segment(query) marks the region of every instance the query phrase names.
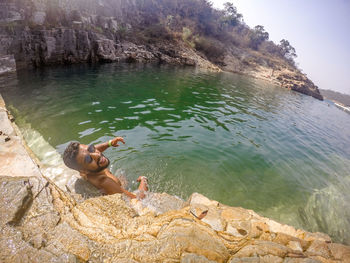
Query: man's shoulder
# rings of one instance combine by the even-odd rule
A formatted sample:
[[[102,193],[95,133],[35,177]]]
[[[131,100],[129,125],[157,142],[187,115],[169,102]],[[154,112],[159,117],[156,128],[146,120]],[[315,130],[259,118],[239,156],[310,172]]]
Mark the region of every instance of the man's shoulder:
[[[103,178],[107,176],[107,171],[105,170],[102,171],[97,173],[93,172],[88,173],[86,174],[87,178]]]

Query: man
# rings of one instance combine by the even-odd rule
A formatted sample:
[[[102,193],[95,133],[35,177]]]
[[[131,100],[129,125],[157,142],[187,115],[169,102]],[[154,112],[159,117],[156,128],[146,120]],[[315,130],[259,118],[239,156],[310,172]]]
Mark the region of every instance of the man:
[[[81,176],[92,184],[106,194],[124,193],[127,196],[131,198],[136,198],[136,195],[128,191],[122,187],[120,180],[113,175],[108,168],[110,161],[101,153],[111,146],[118,147],[118,142],[125,144],[123,137],[117,137],[107,142],[96,145],[85,145],[78,142],[71,142],[65,150],[63,158],[65,164],[70,168],[79,171]],[[140,194],[140,198],[144,198],[145,196],[144,192],[148,190],[147,178],[141,175],[137,180],[140,184],[138,188]]]

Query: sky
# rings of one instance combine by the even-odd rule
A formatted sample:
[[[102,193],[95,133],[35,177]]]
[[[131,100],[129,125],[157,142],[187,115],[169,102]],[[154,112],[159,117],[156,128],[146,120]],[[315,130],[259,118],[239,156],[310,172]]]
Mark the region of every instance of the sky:
[[[271,40],[278,44],[281,39],[287,39],[296,50],[297,56],[296,61],[304,73],[321,89],[328,89],[348,94],[350,95],[350,0],[295,0],[291,1],[283,0],[230,0],[237,8],[238,12],[242,14],[245,22],[248,26],[253,27],[257,25],[263,25],[265,29],[269,34]],[[229,0],[211,0],[215,8],[223,8],[223,4]]]

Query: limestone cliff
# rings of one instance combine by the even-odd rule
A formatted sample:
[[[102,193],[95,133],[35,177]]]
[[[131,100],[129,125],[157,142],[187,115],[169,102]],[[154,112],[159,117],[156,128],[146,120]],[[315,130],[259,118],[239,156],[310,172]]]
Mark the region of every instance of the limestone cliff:
[[[171,6],[176,2],[168,1],[167,5],[160,1],[126,1],[92,0],[88,1],[78,0],[73,1],[57,0],[48,1],[30,0],[20,0],[16,1],[6,0],[0,3],[0,73],[10,71],[14,69],[13,59],[9,61],[9,55],[14,57],[17,68],[24,67],[40,67],[50,65],[89,62],[108,62],[119,61],[147,63],[152,62],[196,66],[213,70],[222,70],[240,73],[267,80],[286,88],[291,89],[322,100],[323,98],[314,84],[290,62],[282,57],[268,52],[260,52],[234,44],[234,40],[224,40],[231,35],[220,35],[217,31],[224,30],[225,24],[216,25],[215,29],[201,18],[211,14],[221,12],[213,10],[210,6],[200,12],[196,22],[191,20],[196,10],[201,10],[206,1],[196,1],[195,6],[185,1],[177,1],[178,6]],[[209,38],[201,37],[193,30],[196,30]],[[248,29],[241,27],[243,31]]]
[[[153,194],[152,197],[158,206],[150,205],[153,201],[142,202],[135,200],[127,200],[119,194],[84,199],[72,192],[64,191],[42,175],[36,163],[29,157],[17,128],[8,117],[4,103],[0,96],[0,130],[0,162],[5,165],[0,165],[0,261],[5,262],[172,262],[227,262],[231,263],[244,262],[304,262],[350,262],[350,247],[332,242],[329,236],[321,233],[312,233],[291,227],[260,216],[253,211],[237,207],[230,207],[209,199],[197,193],[192,194],[187,203],[166,194]],[[20,158],[22,169],[16,169]],[[7,162],[8,156],[13,158],[13,162]]]

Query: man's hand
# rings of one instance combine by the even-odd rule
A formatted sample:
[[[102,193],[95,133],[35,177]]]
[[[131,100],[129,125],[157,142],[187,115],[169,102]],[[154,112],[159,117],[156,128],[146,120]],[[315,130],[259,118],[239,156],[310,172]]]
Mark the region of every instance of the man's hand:
[[[110,140],[110,145],[114,146],[112,147],[116,147],[120,146],[118,144],[118,142],[123,142],[121,143],[125,144],[124,139],[121,137],[115,137],[114,139]]]
[[[95,148],[101,152],[103,152],[108,148],[112,146],[115,147],[119,147],[118,142],[123,142],[121,143],[125,144],[124,139],[121,137],[115,137],[115,138],[110,140],[107,142],[102,143],[97,145],[95,145]]]
[[[143,191],[148,191],[148,181],[147,177],[143,176],[139,176],[137,180],[137,182],[139,182],[140,183],[138,189],[138,190]]]

